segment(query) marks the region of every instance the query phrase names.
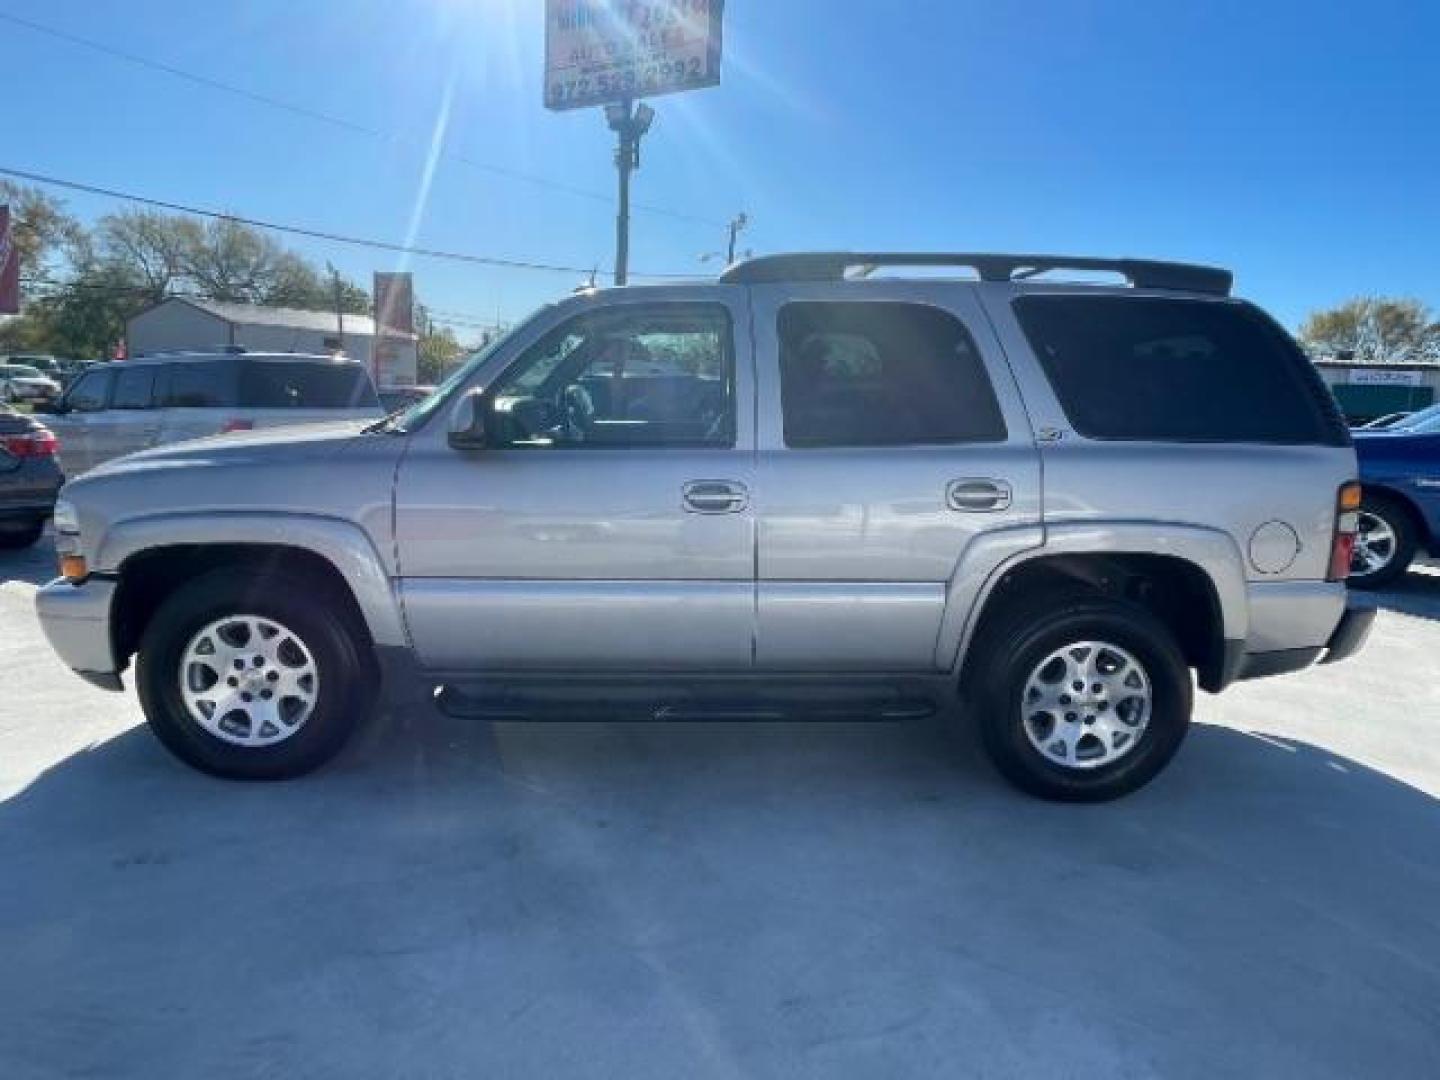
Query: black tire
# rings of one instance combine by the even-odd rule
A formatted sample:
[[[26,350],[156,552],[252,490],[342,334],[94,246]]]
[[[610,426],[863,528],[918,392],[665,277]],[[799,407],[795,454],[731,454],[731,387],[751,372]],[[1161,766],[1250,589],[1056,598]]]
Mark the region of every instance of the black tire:
[[[45,521],[42,519],[17,525],[13,524],[0,525],[0,549],[13,550],[31,547],[40,539],[44,531]]]
[[[1361,561],[1358,553],[1348,580],[1349,587],[1368,590],[1385,588],[1404,576],[1416,556],[1418,541],[1413,518],[1404,506],[1396,500],[1380,494],[1372,494],[1367,491],[1363,496],[1360,513],[1362,526],[1366,525],[1366,516],[1384,523],[1392,532],[1395,537],[1391,557],[1382,567],[1370,572],[1356,572]]]
[[[1113,799],[1136,790],[1154,778],[1174,756],[1189,729],[1192,706],[1192,683],[1189,669],[1168,628],[1146,609],[1127,602],[1084,593],[1055,595],[1041,602],[1020,605],[988,625],[967,676],[966,699],[975,706],[979,729],[987,754],[1004,777],[1023,791],[1051,800],[1092,802]],[[1061,765],[1044,756],[1027,735],[1022,704],[1028,680],[1045,659],[1068,644],[1090,641],[1107,643],[1128,651],[1144,670],[1152,691],[1149,721],[1128,751],[1110,763],[1085,768]]]
[[[246,568],[212,571],[182,586],[162,603],[146,628],[139,647],[136,680],[140,700],[151,729],[163,745],[184,762],[211,775],[243,780],[277,780],[302,776],[334,757],[372,708],[377,684],[372,658],[363,650],[342,598],[292,575]],[[216,737],[191,716],[182,698],[179,672],[182,655],[193,637],[212,621],[243,613],[272,619],[292,631],[312,654],[318,673],[318,690],[312,712],[292,736],[271,746],[240,746]]]

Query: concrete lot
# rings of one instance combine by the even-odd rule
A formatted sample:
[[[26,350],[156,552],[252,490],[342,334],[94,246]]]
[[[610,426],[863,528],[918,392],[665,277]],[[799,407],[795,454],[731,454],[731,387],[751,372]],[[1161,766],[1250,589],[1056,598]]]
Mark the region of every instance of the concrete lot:
[[[483,725],[418,714],[384,717],[328,771],[302,782],[253,787],[208,780],[171,761],[141,726],[135,697],[95,691],[66,673],[43,644],[30,603],[52,560],[46,549],[0,557],[0,1042],[0,1077],[434,1077],[1435,1076],[1440,1048],[1440,575],[1418,574],[1392,595],[1368,653],[1353,663],[1200,698],[1200,723],[1169,773],[1134,798],[1100,807],[1049,806],[1011,793],[979,757],[932,725]]]

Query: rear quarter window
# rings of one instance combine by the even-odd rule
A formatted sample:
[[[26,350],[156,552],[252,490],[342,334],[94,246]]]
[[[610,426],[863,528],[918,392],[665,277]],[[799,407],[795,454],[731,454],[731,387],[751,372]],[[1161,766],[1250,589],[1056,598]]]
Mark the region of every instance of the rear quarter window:
[[[1159,298],[1154,297],[1024,296],[1014,302],[1017,318],[1076,432],[1092,439],[1148,441],[1348,445],[1348,435],[1328,391],[1300,349],[1279,326],[1253,306],[1235,302]]]
[[[357,364],[336,364],[277,361],[254,361],[243,365],[239,390],[241,407],[264,409],[344,409],[379,408],[379,401],[368,373]]]

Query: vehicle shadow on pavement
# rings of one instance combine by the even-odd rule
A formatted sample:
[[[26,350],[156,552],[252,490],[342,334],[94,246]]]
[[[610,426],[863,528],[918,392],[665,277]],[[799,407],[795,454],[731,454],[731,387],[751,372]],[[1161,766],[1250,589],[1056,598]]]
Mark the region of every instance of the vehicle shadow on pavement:
[[[1112,805],[1066,806],[1032,801],[1005,788],[971,749],[932,724],[487,724],[410,713],[378,722],[332,768],[301,782],[252,786],[209,780],[171,761],[141,727],[63,760],[0,806],[0,1016],[0,1073],[162,1076],[646,1076],[1051,1075],[1058,1052],[1071,1075],[1419,1075],[1440,1059],[1440,801],[1318,747],[1199,724],[1175,765],[1148,789]]]
[[[57,576],[57,559],[52,536],[47,528],[47,533],[32,547],[20,550],[0,550],[0,584],[16,581],[42,586]]]
[[[1427,567],[1426,569],[1413,569],[1405,575],[1391,588],[1361,595],[1372,599],[1378,606],[1413,616],[1440,620],[1440,573]]]

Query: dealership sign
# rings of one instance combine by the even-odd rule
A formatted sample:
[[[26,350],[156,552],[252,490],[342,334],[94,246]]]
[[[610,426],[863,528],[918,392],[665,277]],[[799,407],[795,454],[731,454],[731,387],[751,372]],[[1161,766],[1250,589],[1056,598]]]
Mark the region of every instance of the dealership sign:
[[[375,272],[373,276],[373,299],[377,325],[377,332],[383,335],[387,331],[395,331],[407,336],[414,332],[414,319],[413,280],[410,272]]]
[[[1419,370],[1395,370],[1378,367],[1350,368],[1348,380],[1349,385],[1378,385],[1415,387],[1424,385],[1424,372]]]
[[[20,292],[19,287],[19,253],[13,239],[11,216],[9,206],[0,205],[0,313],[12,314],[19,311]]]
[[[546,34],[545,106],[558,111],[717,85],[720,81],[722,0],[546,0]]]

